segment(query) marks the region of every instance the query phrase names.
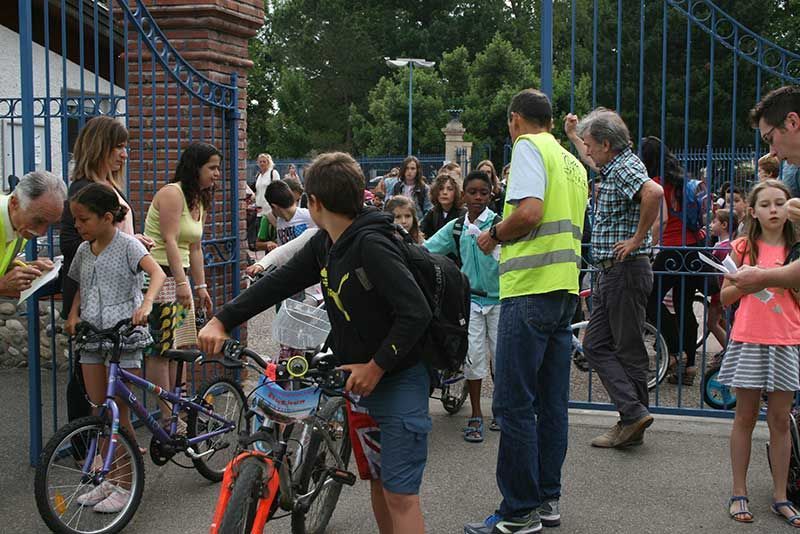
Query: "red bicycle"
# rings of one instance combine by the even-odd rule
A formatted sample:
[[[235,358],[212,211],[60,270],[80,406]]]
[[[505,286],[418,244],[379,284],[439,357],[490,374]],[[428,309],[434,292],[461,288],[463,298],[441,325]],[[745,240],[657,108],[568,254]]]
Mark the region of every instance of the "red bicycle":
[[[291,514],[292,534],[322,534],[329,522],[343,485],[353,486],[357,476],[347,470],[351,447],[343,388],[344,376],[337,368],[338,363],[331,352],[317,353],[309,362],[304,354],[295,354],[283,362],[272,362],[245,348],[235,341],[227,341],[223,350],[224,357],[221,363],[228,368],[253,367],[264,373],[260,383],[249,396],[249,410],[245,416],[248,421],[256,419],[258,430],[249,435],[240,436],[239,445],[244,451],[227,465],[210,530],[211,534],[262,533],[267,522],[274,518],[279,508]]]

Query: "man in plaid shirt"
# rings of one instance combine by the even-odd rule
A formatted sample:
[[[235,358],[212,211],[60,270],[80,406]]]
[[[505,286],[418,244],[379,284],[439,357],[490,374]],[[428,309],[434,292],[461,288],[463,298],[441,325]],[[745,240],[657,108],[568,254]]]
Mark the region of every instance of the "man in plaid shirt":
[[[645,166],[630,148],[630,136],[627,126],[618,114],[604,108],[597,108],[578,123],[576,116],[568,116],[566,123],[567,132],[584,160],[590,160],[600,173],[601,181],[591,241],[592,259],[600,271],[592,299],[592,311],[584,340],[585,355],[590,364],[596,371],[620,414],[620,419],[609,431],[591,441],[594,447],[619,448],[642,444],[645,429],[654,421],[648,410],[649,398],[647,384],[649,360],[643,334],[647,301],[652,288],[653,278],[650,262],[651,239],[650,230],[659,213],[663,196],[663,189],[648,177]]]

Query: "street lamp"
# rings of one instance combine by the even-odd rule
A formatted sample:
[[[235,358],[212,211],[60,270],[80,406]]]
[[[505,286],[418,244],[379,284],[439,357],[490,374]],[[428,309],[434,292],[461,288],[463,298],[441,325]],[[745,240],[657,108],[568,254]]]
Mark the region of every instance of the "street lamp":
[[[408,155],[412,155],[412,128],[413,74],[414,67],[426,68],[430,68],[434,66],[435,62],[430,61],[418,58],[400,58],[392,59],[385,57],[386,64],[390,67],[395,68],[409,67],[409,87],[408,110],[408,144],[407,149]]]

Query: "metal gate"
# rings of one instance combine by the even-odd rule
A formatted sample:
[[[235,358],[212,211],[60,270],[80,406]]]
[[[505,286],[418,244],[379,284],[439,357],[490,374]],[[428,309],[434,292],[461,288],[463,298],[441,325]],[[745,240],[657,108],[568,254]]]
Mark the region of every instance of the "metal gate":
[[[54,0],[46,1],[18,0],[19,85],[0,97],[0,115],[4,161],[3,176],[19,176],[34,169],[48,169],[69,181],[72,145],[85,120],[97,115],[109,115],[125,123],[129,130],[127,177],[127,195],[136,218],[136,232],[143,232],[146,210],[156,191],[171,179],[183,147],[194,140],[214,144],[224,155],[221,183],[217,184],[204,232],[203,248],[209,292],[217,305],[231,299],[239,293],[239,193],[238,174],[239,124],[237,76],[231,73],[228,84],[215,81],[197,71],[174,50],[141,0]],[[64,422],[64,387],[71,360],[64,348],[65,339],[58,333],[60,301],[58,294],[29,300],[22,318],[43,318],[27,321],[27,358],[29,385],[30,462],[35,463],[40,453],[44,430],[48,434]],[[28,247],[27,256],[58,255],[58,232],[51,230],[48,238]],[[3,190],[9,192],[8,180],[2,180]],[[42,366],[49,367],[49,373],[42,373]]]
[[[769,90],[783,85],[800,83],[800,56],[756,34],[708,0],[566,0],[560,1],[544,0],[540,3],[541,39],[541,88],[553,97],[554,86],[569,87],[569,91],[556,91],[554,102],[557,135],[563,135],[560,119],[567,111],[583,115],[598,105],[617,110],[627,123],[637,148],[642,137],[656,135],[677,155],[690,177],[704,180],[709,191],[717,192],[724,183],[744,189],[757,180],[757,159],[769,150],[763,146],[758,132],[750,128],[747,112]],[[676,305],[694,305],[699,326],[697,357],[698,375],[693,386],[663,382],[650,392],[653,412],[731,416],[729,411],[711,410],[704,401],[702,376],[710,355],[722,349],[707,334],[708,299],[686,304],[680,296]],[[572,407],[613,409],[598,377],[573,371]],[[692,276],[708,278],[699,265],[675,265],[655,273],[654,287],[660,285],[665,274],[680,275],[682,287]],[[687,248],[685,237],[680,250],[712,250],[708,240]],[[662,318],[660,312],[653,322],[660,331]],[[684,321],[681,317],[679,340],[683,339]],[[685,349],[681,340],[679,353]]]

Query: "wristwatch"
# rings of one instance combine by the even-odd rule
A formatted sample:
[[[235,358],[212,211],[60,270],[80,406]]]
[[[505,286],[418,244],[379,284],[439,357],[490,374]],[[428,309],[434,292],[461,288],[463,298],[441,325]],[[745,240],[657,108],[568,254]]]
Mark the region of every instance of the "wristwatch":
[[[494,240],[499,243],[503,242],[498,238],[497,233],[497,227],[498,226],[494,225],[490,227],[489,233],[490,237]]]

